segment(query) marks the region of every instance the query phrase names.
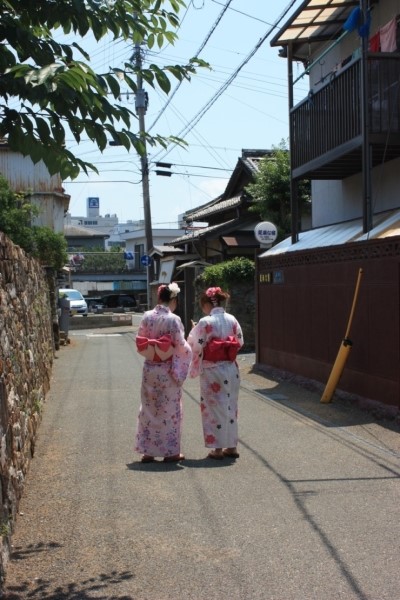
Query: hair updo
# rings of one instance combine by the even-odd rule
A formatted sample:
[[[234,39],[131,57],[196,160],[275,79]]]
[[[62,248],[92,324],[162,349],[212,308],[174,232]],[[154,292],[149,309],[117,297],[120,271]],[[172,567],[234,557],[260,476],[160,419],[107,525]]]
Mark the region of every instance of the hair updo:
[[[158,291],[158,300],[164,303],[169,303],[173,298],[177,298],[178,294],[179,294],[180,290],[179,286],[174,282],[167,285],[164,284],[159,286]]]
[[[208,303],[212,304],[213,307],[217,307],[230,298],[230,295],[226,292],[225,292],[219,287],[211,287],[201,294],[200,301],[202,305]]]

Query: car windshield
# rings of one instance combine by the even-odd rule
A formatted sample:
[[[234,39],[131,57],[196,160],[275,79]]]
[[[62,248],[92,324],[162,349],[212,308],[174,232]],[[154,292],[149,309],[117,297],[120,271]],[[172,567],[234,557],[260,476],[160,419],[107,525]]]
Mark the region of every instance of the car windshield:
[[[70,290],[63,292],[63,293],[67,295],[68,299],[73,300],[81,300],[82,298],[82,296],[80,292],[75,290]]]

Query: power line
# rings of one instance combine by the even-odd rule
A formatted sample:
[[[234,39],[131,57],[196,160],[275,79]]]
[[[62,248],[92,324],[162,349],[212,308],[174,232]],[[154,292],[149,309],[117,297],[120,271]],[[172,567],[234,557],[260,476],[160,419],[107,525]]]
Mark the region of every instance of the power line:
[[[180,137],[187,135],[192,130],[211,107],[235,79],[239,73],[255,54],[287,13],[293,6],[297,0],[292,0],[274,23],[260,40],[249,54],[216,93],[193,118],[190,123],[175,136]],[[163,154],[164,158],[177,144],[173,143],[170,149]],[[164,151],[160,151],[156,156],[160,155]]]
[[[230,10],[239,14],[241,14],[251,19],[258,21],[267,25],[271,25],[271,23],[269,23],[263,20],[253,16],[249,14],[238,10],[233,8],[230,8]],[[218,0],[212,0],[215,4],[222,5],[222,3],[218,2],[216,1]]]
[[[210,30],[200,47],[195,54],[195,56],[199,56],[199,55],[205,46],[228,8],[232,1],[233,0],[228,0],[225,6],[221,12],[213,26]],[[163,108],[161,110],[156,118],[150,126],[148,130],[150,132],[153,127],[158,121],[169,105],[180,87],[183,81],[180,81],[177,85],[172,93],[169,97]]]

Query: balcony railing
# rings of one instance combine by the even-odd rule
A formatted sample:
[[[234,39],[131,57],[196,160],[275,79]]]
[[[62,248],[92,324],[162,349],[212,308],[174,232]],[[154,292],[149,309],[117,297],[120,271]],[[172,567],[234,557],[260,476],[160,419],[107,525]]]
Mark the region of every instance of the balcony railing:
[[[294,177],[309,177],[317,179],[341,179],[362,170],[362,127],[361,60],[359,59],[344,68],[341,72],[332,74],[328,82],[315,92],[311,91],[306,99],[292,109],[290,116],[292,164]],[[370,54],[368,58],[368,116],[370,140],[375,163],[400,156],[400,105],[399,100],[400,56],[391,54]]]

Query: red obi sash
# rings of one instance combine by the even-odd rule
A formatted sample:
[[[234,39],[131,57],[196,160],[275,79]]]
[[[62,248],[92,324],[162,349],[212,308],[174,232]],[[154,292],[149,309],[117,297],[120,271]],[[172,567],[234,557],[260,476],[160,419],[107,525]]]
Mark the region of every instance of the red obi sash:
[[[212,339],[204,348],[203,355],[203,359],[211,362],[228,361],[232,362],[235,361],[240,345],[238,341],[232,336],[228,336],[225,340],[217,339]]]
[[[173,352],[172,338],[168,333],[158,338],[153,339],[142,336],[136,336],[136,345],[139,353],[149,360],[160,362],[171,360]]]

